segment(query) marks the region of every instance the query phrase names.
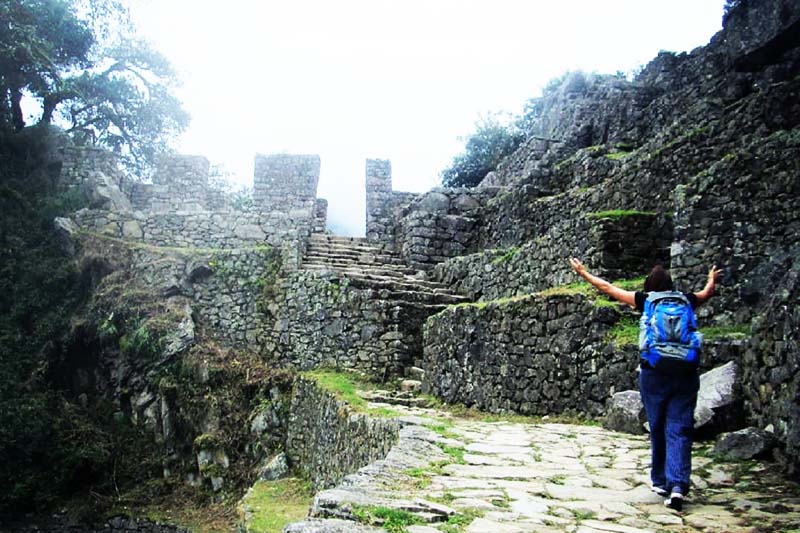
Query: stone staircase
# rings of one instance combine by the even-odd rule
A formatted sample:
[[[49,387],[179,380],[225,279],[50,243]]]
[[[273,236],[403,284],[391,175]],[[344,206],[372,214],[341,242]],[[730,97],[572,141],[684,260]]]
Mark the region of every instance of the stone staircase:
[[[423,326],[427,318],[451,305],[471,301],[466,297],[455,293],[443,284],[425,279],[425,274],[409,267],[398,257],[370,243],[366,239],[313,234],[301,266],[301,270],[345,280],[349,290],[359,291],[366,299],[375,303],[372,311],[366,311],[366,316],[379,309],[390,310],[377,313],[382,319],[376,318],[375,326],[379,328],[389,328],[389,332],[381,337],[381,342],[386,341],[385,349],[392,367],[385,370],[409,377],[421,363],[423,350],[422,343]]]
[[[332,271],[349,280],[350,286],[354,288],[375,290],[380,298],[410,304],[420,304],[433,313],[449,305],[470,301],[467,297],[457,294],[441,283],[427,280],[416,270],[407,266],[399,257],[386,251],[362,238],[333,236],[322,234],[312,234],[301,268],[310,271],[328,272]]]

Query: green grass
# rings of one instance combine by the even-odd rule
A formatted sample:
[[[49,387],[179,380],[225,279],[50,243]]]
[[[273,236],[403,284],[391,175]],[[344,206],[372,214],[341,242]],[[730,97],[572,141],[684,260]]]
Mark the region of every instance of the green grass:
[[[619,151],[618,152],[614,152],[608,153],[604,156],[608,159],[615,161],[623,159],[629,156],[630,154],[629,152]]]
[[[441,531],[445,533],[458,533],[463,532],[466,528],[475,518],[484,516],[483,510],[469,509],[463,509],[459,512],[449,517],[447,523],[438,526]]]
[[[638,345],[639,337],[639,322],[633,317],[624,317],[615,324],[607,334],[607,340],[618,345]]]
[[[748,338],[751,334],[751,329],[749,325],[740,324],[736,325],[717,326],[701,328],[700,330],[704,335],[704,339],[708,341],[722,338],[743,339]]]
[[[596,516],[594,511],[582,509],[572,509],[571,511],[573,515],[577,521],[593,519]]]
[[[442,450],[446,454],[452,459],[451,463],[460,464],[465,464],[466,462],[464,458],[465,449],[461,447],[457,447],[445,445],[440,443],[436,443]]]
[[[313,499],[313,492],[308,482],[295,478],[288,478],[275,481],[257,481],[242,503],[252,511],[252,519],[248,530],[257,533],[280,533],[287,524],[301,520],[306,516]]]
[[[451,439],[461,439],[460,435],[451,431],[451,429],[453,426],[452,421],[447,421],[450,423],[443,423],[433,424],[435,423],[425,424],[424,426],[440,436]]]
[[[588,213],[584,216],[589,219],[596,219],[607,218],[618,219],[630,216],[654,216],[658,213],[646,211],[634,210],[612,209],[614,210],[608,210]]]
[[[359,395],[357,391],[366,391],[375,389],[376,385],[360,374],[330,369],[317,369],[309,371],[302,372],[301,376],[314,381],[328,392],[334,395],[337,399],[346,403],[355,411],[373,416],[390,418],[400,415],[397,411],[385,407],[377,408],[369,408],[366,400]]]
[[[515,257],[520,250],[520,247],[512,247],[506,250],[505,250],[503,254],[496,257],[492,260],[492,264],[498,264],[510,261]]]
[[[351,512],[356,519],[361,523],[369,525],[380,525],[387,531],[391,533],[401,533],[407,531],[405,527],[416,524],[422,524],[423,520],[419,517],[407,511],[379,506],[366,506],[354,505]]]

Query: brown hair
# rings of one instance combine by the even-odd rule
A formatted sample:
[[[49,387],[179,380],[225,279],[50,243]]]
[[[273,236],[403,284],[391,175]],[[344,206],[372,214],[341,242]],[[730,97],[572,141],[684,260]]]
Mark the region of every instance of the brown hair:
[[[664,269],[662,265],[659,264],[654,266],[650,273],[646,278],[644,284],[644,292],[664,291],[673,290],[674,286],[671,277],[668,272]]]

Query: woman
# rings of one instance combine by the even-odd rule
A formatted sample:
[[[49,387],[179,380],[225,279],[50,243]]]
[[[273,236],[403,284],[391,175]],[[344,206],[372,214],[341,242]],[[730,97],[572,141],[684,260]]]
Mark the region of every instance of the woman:
[[[664,504],[680,512],[684,497],[688,494],[691,470],[691,450],[693,434],[693,416],[699,388],[699,378],[696,371],[680,376],[665,374],[653,368],[646,359],[641,359],[639,381],[640,393],[649,421],[652,459],[651,466],[652,490],[662,496],[669,495]],[[643,312],[648,293],[673,290],[673,282],[666,270],[660,265],[655,266],[645,280],[643,291],[627,291],[589,273],[579,259],[571,258],[570,265],[579,275],[596,288],[613,298]],[[709,271],[706,285],[700,292],[684,294],[694,310],[713,295],[716,282],[722,272],[713,265]]]

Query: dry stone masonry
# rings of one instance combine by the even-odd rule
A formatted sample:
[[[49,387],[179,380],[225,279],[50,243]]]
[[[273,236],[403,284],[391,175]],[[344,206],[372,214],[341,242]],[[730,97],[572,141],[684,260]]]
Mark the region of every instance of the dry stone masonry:
[[[491,412],[515,412],[531,415],[544,415],[563,412],[601,414],[607,400],[614,392],[634,388],[636,360],[627,350],[618,350],[605,339],[611,327],[623,317],[611,307],[593,305],[585,296],[573,296],[527,297],[493,303],[460,305],[436,315],[426,322],[424,350],[425,389],[448,403],[461,403]]]
[[[291,403],[286,450],[290,463],[311,480],[313,486],[317,490],[330,487],[338,483],[345,476],[374,461],[385,457],[398,438],[399,426],[397,420],[376,418],[354,412],[344,403],[338,400],[311,379],[298,378],[295,382]]]

